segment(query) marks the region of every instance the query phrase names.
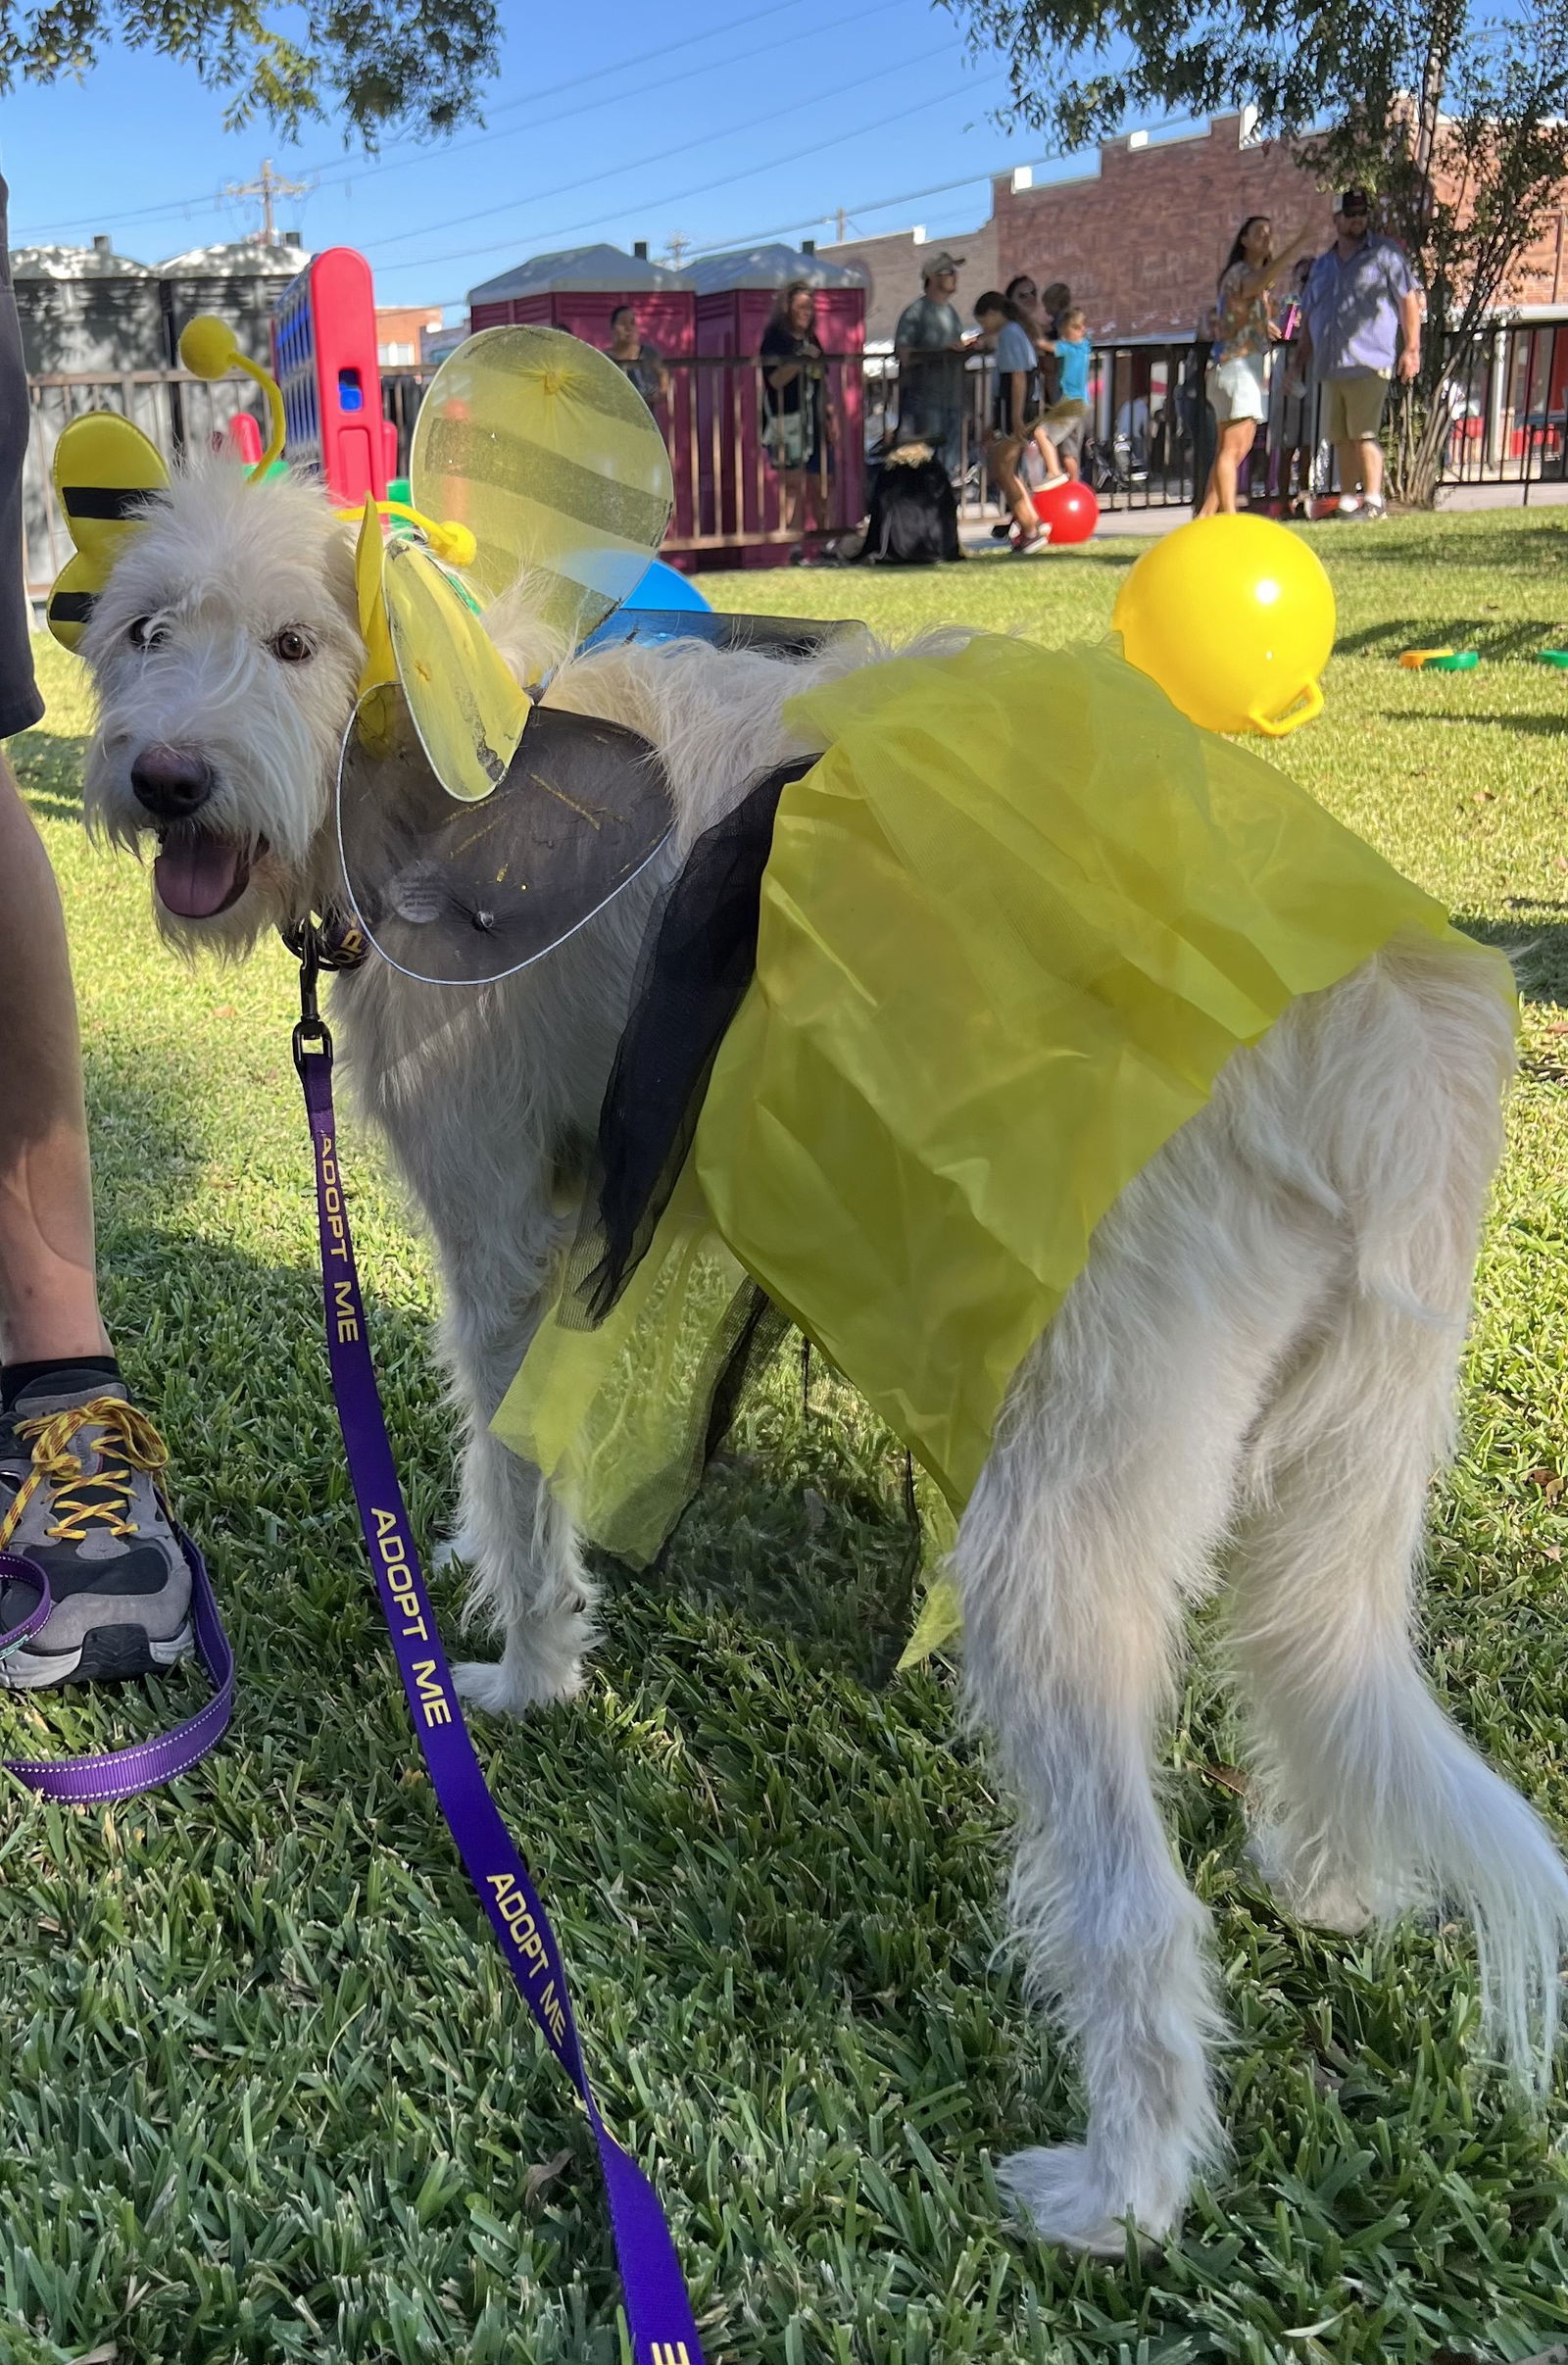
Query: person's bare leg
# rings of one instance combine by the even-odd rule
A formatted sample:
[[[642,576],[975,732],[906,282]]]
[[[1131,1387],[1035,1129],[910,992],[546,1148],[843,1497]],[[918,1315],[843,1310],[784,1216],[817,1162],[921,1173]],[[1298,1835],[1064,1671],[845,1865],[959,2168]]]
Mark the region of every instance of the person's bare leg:
[[[1384,457],[1381,444],[1375,437],[1362,440],[1356,448],[1358,452],[1364,496],[1368,501],[1377,502],[1383,498]]]
[[[92,1200],[76,1012],[60,897],[51,865],[5,758],[0,754],[0,942],[5,945],[10,1024],[0,1112],[0,1358],[9,1363],[104,1355],[109,1347],[97,1299]]]
[[[1240,467],[1250,449],[1255,429],[1255,421],[1228,421],[1221,429],[1204,499],[1198,513],[1200,518],[1221,514],[1236,514]]]
[[[1340,497],[1342,502],[1354,502],[1359,499],[1362,490],[1365,445],[1357,440],[1335,444],[1339,475]]]

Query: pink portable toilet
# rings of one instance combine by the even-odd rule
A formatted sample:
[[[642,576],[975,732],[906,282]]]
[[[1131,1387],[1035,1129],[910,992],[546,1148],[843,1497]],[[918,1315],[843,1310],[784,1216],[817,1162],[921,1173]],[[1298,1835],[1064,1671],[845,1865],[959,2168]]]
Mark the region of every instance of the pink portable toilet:
[[[604,243],[539,256],[469,291],[471,332],[509,323],[556,326],[606,352],[610,350],[612,313],[628,303],[635,312],[639,333],[667,363],[689,364],[696,349],[695,298],[688,275]],[[671,457],[675,502],[669,536],[677,543],[692,533],[692,392],[690,368],[671,368],[667,400],[653,406]]]
[[[688,273],[696,291],[698,372],[698,533],[739,541],[741,566],[769,566],[787,563],[788,542],[747,542],[747,530],[776,534],[780,523],[780,489],[761,448],[761,380],[755,369],[714,370],[707,365],[720,356],[755,364],[779,290],[795,279],[806,280],[815,293],[817,330],[828,364],[828,397],[839,422],[831,517],[845,529],[859,521],[864,503],[862,373],[866,286],[862,271],[826,262],[810,250],[774,243],[700,258]],[[734,547],[700,556],[697,564],[736,565]]]

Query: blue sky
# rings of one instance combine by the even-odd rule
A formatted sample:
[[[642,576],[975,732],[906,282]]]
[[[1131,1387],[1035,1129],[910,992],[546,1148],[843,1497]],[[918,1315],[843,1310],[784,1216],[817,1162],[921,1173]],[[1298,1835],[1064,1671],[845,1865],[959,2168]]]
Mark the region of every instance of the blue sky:
[[[257,202],[220,199],[223,184],[253,179],[265,156],[311,191],[280,202],[279,221],[314,248],[352,243],[371,259],[380,302],[462,305],[468,288],[531,254],[603,238],[627,247],[644,236],[657,256],[678,232],[691,252],[770,235],[832,237],[832,210],[846,207],[855,235],[922,224],[930,235],[954,234],[985,218],[990,171],[1040,159],[1038,138],[1004,132],[992,119],[1005,92],[999,63],[969,61],[954,19],[925,0],[869,0],[850,14],[839,0],[695,0],[664,16],[631,0],[598,0],[590,11],[505,0],[501,72],[481,100],[487,121],[438,144],[400,143],[368,160],[327,123],[289,150],[258,123],[239,135],[222,131],[222,104],[188,72],[144,53],[114,49],[83,85],[24,86],[0,102],[0,160],[11,188],[12,245],[112,234],[119,250],[146,263],[257,226]]]

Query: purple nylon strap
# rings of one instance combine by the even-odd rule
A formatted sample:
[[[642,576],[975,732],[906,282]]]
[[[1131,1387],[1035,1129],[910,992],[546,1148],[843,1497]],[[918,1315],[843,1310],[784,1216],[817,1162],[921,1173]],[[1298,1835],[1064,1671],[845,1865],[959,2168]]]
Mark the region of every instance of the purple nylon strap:
[[[157,1739],[112,1751],[58,1760],[6,1759],[0,1762],[38,1795],[79,1804],[118,1800],[161,1785],[186,1771],[211,1749],[228,1725],[234,1696],[234,1664],[202,1556],[185,1531],[172,1522],[191,1574],[193,1614],[199,1657],[214,1687],[214,1697],[197,1714]],[[0,1636],[0,1651],[16,1646],[45,1623],[53,1606],[46,1574],[39,1563],[22,1555],[0,1552],[0,1582],[22,1581],[38,1591],[37,1605],[19,1625]]]
[[[329,1366],[353,1489],[411,1715],[443,1814],[519,1989],[551,2049],[578,2090],[599,2149],[637,2365],[702,2365],[702,2351],[672,2240],[652,2184],[607,2130],[590,2087],[557,1942],[529,1875],[491,1797],[458,1700],[427,1596],[388,1441],[369,1351],[337,1157],[331,1083],[331,1038],[310,1006],[294,1040],[316,1157],[318,1206]]]

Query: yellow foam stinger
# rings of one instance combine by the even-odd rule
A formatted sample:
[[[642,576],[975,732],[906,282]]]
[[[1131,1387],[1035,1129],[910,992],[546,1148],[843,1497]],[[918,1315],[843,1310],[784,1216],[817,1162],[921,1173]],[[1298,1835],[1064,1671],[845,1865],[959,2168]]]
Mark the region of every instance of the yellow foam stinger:
[[[126,540],[143,521],[149,499],[169,484],[169,470],[160,453],[143,432],[118,413],[91,413],[72,422],[60,437],[54,457],[51,476],[75,549],[52,587],[45,616],[51,633],[63,646],[74,651],[91,617],[94,603]]]

